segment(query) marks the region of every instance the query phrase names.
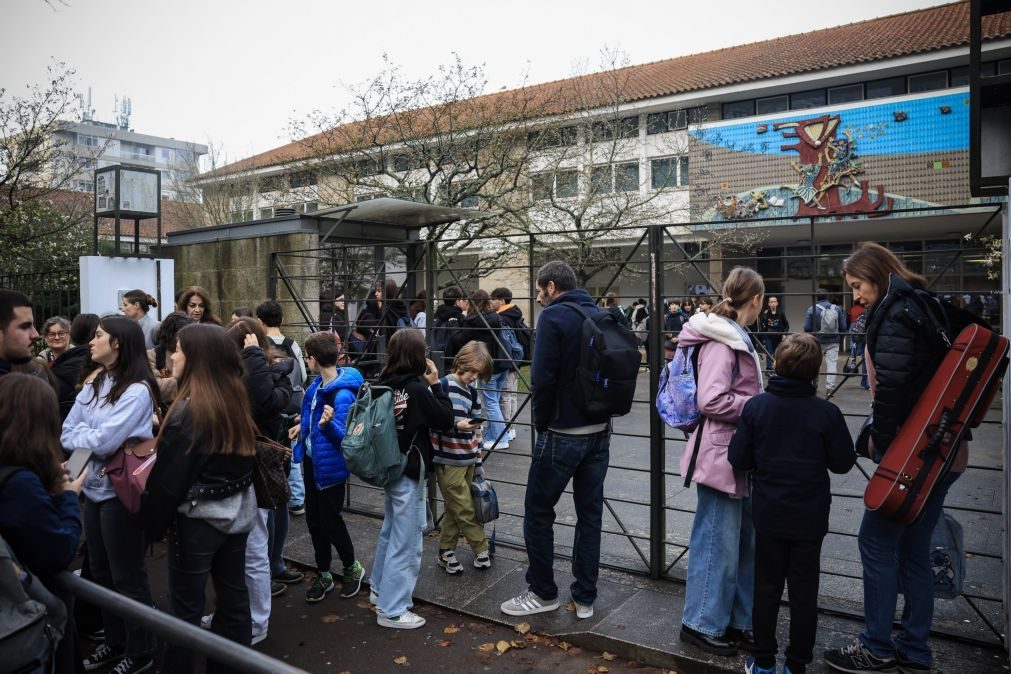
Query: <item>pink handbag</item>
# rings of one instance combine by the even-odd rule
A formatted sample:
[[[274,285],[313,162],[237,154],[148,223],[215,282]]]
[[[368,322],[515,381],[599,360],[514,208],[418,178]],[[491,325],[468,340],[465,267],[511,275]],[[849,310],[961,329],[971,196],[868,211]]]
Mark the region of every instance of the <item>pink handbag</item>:
[[[142,440],[128,439],[108,460],[101,473],[108,477],[117,496],[128,512],[136,514],[140,511],[141,497],[146,488],[146,483],[157,457],[156,450],[157,438]],[[163,420],[156,404],[154,410],[160,427]],[[152,401],[156,400],[152,390]]]

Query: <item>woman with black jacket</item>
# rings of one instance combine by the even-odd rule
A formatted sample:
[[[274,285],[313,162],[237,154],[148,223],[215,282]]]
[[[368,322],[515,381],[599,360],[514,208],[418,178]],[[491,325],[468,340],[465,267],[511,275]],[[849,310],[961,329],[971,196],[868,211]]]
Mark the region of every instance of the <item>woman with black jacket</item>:
[[[383,282],[377,282],[372,296],[360,312],[348,341],[348,351],[356,355],[354,365],[369,379],[379,368],[378,355],[380,351],[381,337],[389,340],[400,327],[404,327],[404,319],[409,321],[407,304],[399,297],[399,287],[395,280],[388,278]]]
[[[226,331],[242,357],[245,372],[244,381],[249,400],[251,413],[259,435],[272,439],[278,437],[283,424],[282,414],[292,395],[290,374],[295,364],[291,358],[273,358],[272,346],[259,322],[254,318],[244,317],[231,322]],[[245,562],[245,575],[250,603],[252,627],[252,643],[258,643],[267,637],[271,609],[271,597],[284,591],[285,587],[280,578],[272,582],[271,543],[278,543],[278,548],[282,548],[288,529],[287,506],[274,511],[258,508],[254,525],[247,539]],[[304,574],[290,572],[285,575],[286,582],[300,582]],[[290,461],[287,466],[290,472]]]
[[[198,626],[205,607],[208,575],[215,586],[216,610],[211,630],[242,645],[250,646],[252,632],[248,591],[243,578],[247,537],[257,515],[252,479],[255,462],[255,427],[243,381],[245,372],[237,349],[222,327],[196,323],[180,330],[177,349],[172,357],[173,373],[179,381],[179,394],[169,411],[158,437],[158,459],[152,470],[142,499],[141,519],[149,539],[158,540],[169,531],[169,577],[172,615]],[[196,672],[196,655],[182,644],[168,644],[162,672]],[[207,672],[233,671],[214,662],[209,662]]]
[[[72,346],[57,357],[51,365],[51,371],[57,382],[61,422],[65,419],[72,408],[82,380],[82,373],[90,358],[90,344],[100,320],[98,315],[90,313],[81,313],[72,320],[70,331],[70,341]]]
[[[377,621],[380,626],[401,629],[416,629],[426,624],[424,619],[410,611],[413,604],[412,595],[421,566],[423,529],[426,522],[425,475],[433,470],[430,431],[449,431],[454,428],[455,420],[452,404],[447,394],[443,392],[435,364],[425,357],[426,343],[422,332],[417,330],[400,330],[389,340],[386,365],[379,376],[379,384],[393,389],[397,432],[401,452],[409,455],[404,475],[384,488],[384,518],[375,555],[375,562],[370,581],[373,596],[369,598],[377,605]]]
[[[857,443],[857,450],[879,462],[939,366],[947,349],[936,326],[947,324],[950,316],[960,319],[954,308],[945,309],[933,294],[925,291],[925,279],[909,270],[892,252],[875,243],[861,243],[843,264],[844,276],[855,301],[867,306],[865,354],[872,391],[872,416]],[[946,494],[967,465],[967,446],[962,444],[950,472],[934,487],[917,522],[907,527],[871,510],[865,512],[858,538],[863,566],[865,631],[846,648],[825,651],[826,662],[835,669],[848,672],[893,671],[896,666],[905,672],[928,671],[933,657],[927,641],[933,614],[933,576],[929,554],[931,535],[941,515]],[[893,640],[892,627],[900,588],[905,598],[900,630]],[[953,332],[963,326],[952,325]]]

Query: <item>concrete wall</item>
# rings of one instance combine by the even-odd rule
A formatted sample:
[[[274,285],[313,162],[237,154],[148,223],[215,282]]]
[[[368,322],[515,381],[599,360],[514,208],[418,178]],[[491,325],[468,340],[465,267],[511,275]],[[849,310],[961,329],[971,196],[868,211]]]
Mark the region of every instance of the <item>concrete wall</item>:
[[[80,301],[81,311],[102,315],[109,312],[117,312],[121,310],[122,294],[138,288],[155,297],[159,306],[150,310],[154,317],[159,320],[172,311],[174,294],[173,283],[173,260],[119,257],[83,256],[79,260],[81,274],[80,281]]]
[[[181,290],[194,285],[202,286],[208,290],[214,313],[225,323],[234,308],[245,306],[255,309],[256,305],[269,297],[269,285],[271,253],[316,249],[318,245],[318,234],[292,234],[167,247],[162,250],[175,260],[176,288]],[[306,253],[304,258],[286,254],[280,258],[288,274],[293,277],[307,276],[312,278],[296,278],[291,281],[297,293],[307,302],[314,318],[318,315],[319,281],[318,263],[312,253]],[[291,326],[292,337],[300,340],[309,333],[290,293],[282,282],[278,279],[276,298],[285,308],[285,324]]]

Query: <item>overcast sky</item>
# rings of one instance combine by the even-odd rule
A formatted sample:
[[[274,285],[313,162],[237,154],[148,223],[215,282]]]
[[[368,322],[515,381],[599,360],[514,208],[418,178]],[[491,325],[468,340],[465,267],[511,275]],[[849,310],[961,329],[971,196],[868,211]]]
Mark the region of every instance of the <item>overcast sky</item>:
[[[64,0],[8,0],[3,28],[4,56],[0,61],[0,86],[18,94],[26,84],[42,81],[52,59],[64,61],[76,70],[79,91],[91,87],[96,119],[113,122],[114,95],[132,97],[131,127],[138,132],[222,146],[231,161],[287,143],[290,120],[303,118],[315,109],[337,110],[348,103],[347,85],[360,83],[381,71],[384,52],[412,78],[424,77],[459,53],[467,65],[485,65],[490,91],[518,85],[526,73],[532,83],[568,77],[583,64],[597,65],[602,48],[620,49],[636,64],[823,28],[943,3],[936,0],[851,0],[823,3],[806,0],[777,0],[765,3],[742,0],[691,2],[513,0],[493,2],[469,0],[339,2],[335,0]]]

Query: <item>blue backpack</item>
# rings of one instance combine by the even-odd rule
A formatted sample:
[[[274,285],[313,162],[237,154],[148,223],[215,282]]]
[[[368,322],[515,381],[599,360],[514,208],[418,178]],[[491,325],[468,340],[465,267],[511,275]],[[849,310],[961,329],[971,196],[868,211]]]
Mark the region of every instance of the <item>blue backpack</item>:
[[[398,318],[396,325],[397,329],[411,328],[416,327],[413,321],[409,316],[405,315]]]
[[[699,424],[701,417],[697,402],[697,379],[699,346],[677,347],[672,359],[662,371],[657,398],[655,403],[658,413],[665,424],[688,433],[694,430]]]
[[[498,360],[507,360],[522,361],[524,358],[524,350],[518,339],[514,330],[510,327],[503,325],[498,334],[498,339],[501,343],[497,350],[499,353]]]

